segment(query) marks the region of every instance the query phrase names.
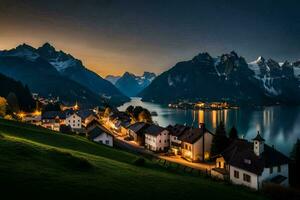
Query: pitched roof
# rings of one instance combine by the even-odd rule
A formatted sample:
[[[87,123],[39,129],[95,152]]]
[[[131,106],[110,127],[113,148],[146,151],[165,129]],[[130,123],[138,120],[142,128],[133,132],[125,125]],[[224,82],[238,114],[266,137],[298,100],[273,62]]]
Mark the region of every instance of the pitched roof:
[[[119,112],[114,112],[109,116],[110,120],[118,119],[119,120],[130,120],[130,117],[127,113],[118,111]]]
[[[95,113],[91,110],[85,109],[87,110],[80,110],[75,113],[77,114],[82,118],[80,119],[84,120],[91,115],[95,116],[96,117]]]
[[[187,131],[189,128],[190,130],[190,127],[178,124],[177,124],[174,126],[169,125],[166,129],[170,132],[170,135],[179,137],[180,136],[184,134],[186,130]]]
[[[288,178],[281,175],[278,175],[276,176],[271,179],[270,178],[270,182],[277,184],[280,184]]]
[[[259,141],[265,142],[263,141],[265,141],[263,137],[260,135],[259,130],[255,138],[251,139],[254,141],[254,140]]]
[[[183,133],[185,134],[182,134],[179,138],[179,140],[192,144],[199,140],[204,134],[205,133],[205,129],[203,128],[190,128]]]
[[[88,129],[93,126],[102,125],[95,119],[91,120],[86,126],[86,129]]]
[[[43,112],[42,115],[42,119],[54,119],[58,117],[60,119],[65,119],[66,117],[66,116],[63,112],[59,111],[45,111],[47,112]]]
[[[253,150],[253,143],[243,139],[239,139],[232,142],[221,154],[224,158],[227,163],[233,166],[240,168],[258,175],[262,175],[261,174],[265,168],[286,164],[289,162],[289,158],[284,155],[275,149],[265,144],[264,145],[264,150],[260,156],[256,155]]]
[[[111,131],[109,131],[104,127],[100,125],[99,126],[95,126],[92,130],[88,131],[88,139],[92,140],[102,134],[105,133],[110,135],[113,137],[113,134],[112,136],[110,132]]]
[[[162,131],[166,130],[166,129],[157,125],[153,124],[150,125],[150,126],[145,129],[145,133],[151,135],[155,136],[159,135]]]
[[[128,125],[128,129],[136,133],[136,134],[140,134],[144,133],[142,131],[150,125],[144,122],[137,122],[133,124],[132,123],[129,127]]]

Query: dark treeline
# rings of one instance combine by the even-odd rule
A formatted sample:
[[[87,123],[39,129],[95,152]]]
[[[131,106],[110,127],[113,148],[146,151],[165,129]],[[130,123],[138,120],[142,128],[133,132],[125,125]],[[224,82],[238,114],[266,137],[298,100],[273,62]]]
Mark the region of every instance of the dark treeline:
[[[18,112],[19,110],[26,111],[32,111],[35,107],[35,102],[27,85],[24,86],[22,83],[11,78],[7,77],[2,74],[0,74],[0,85],[1,87],[0,92],[0,96],[5,98],[6,99],[10,109],[15,112]]]
[[[141,123],[141,121],[151,123],[153,122],[152,117],[150,111],[145,108],[144,108],[140,106],[135,106],[135,107],[131,105],[127,107],[126,112],[128,114],[136,121],[140,121]]]

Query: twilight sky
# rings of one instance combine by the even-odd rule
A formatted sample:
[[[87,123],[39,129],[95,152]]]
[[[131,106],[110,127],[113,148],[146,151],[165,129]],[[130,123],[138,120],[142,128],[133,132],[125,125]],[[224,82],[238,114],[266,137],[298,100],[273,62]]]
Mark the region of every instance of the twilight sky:
[[[127,71],[139,74],[146,70],[159,73],[169,68],[179,61],[190,59],[200,52],[206,51],[215,56],[234,50],[239,54],[245,57],[248,62],[261,55],[267,58],[271,57],[278,61],[287,60],[293,61],[300,59],[300,1],[294,0],[248,0],[217,0],[213,1],[179,0],[163,0],[159,1],[153,0],[87,0],[83,1],[67,0],[0,0],[0,49],[10,49],[24,42],[36,47],[48,41],[57,48],[69,53],[82,60],[85,66],[104,76],[108,74],[119,75]]]

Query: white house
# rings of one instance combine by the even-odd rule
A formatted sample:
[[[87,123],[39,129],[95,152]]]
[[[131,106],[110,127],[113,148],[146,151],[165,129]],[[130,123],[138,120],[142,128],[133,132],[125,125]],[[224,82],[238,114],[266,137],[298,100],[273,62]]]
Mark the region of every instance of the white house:
[[[282,185],[283,186],[289,186],[289,178],[288,174],[289,168],[288,164],[290,159],[278,151],[274,148],[269,146],[264,143],[265,141],[258,132],[256,137],[253,139],[253,143],[246,140],[239,139],[234,141],[223,153],[217,157],[216,162],[216,167],[212,171],[212,175],[216,176],[223,179],[229,179],[232,183],[237,184],[243,185],[257,190],[261,188],[263,184],[268,182]]]
[[[204,124],[200,124],[199,128],[195,128],[191,127],[187,130],[178,138],[181,142],[181,153],[182,157],[190,161],[194,162],[207,160],[210,158],[210,154],[212,142],[214,135],[209,131],[205,128]]]
[[[70,126],[72,130],[78,130],[82,128],[82,120],[80,116],[78,115],[80,114],[78,114],[74,112],[75,113],[69,114],[67,114],[66,121],[66,126]]]
[[[95,126],[94,128],[87,132],[88,138],[93,141],[99,143],[112,147],[113,145],[113,138],[114,138],[107,129],[100,125],[99,126]]]
[[[169,147],[170,144],[169,131],[157,125],[153,124],[152,124],[144,130],[145,134],[145,147],[150,150],[153,151],[166,151]]]
[[[60,130],[60,126],[65,124],[65,120],[66,118],[65,114],[59,111],[46,111],[48,112],[43,112],[41,118],[41,125],[46,128],[56,131],[58,131]]]
[[[170,140],[170,151],[176,155],[181,155],[182,148],[182,141],[178,139],[189,129],[191,128],[189,127],[184,125],[176,124],[175,126],[169,125],[167,128],[168,132],[169,130]]]

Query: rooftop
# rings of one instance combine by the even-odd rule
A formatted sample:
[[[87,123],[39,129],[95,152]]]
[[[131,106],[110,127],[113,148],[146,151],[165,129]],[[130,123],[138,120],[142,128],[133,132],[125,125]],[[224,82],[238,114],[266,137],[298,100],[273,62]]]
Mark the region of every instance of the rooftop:
[[[263,137],[260,135],[259,130],[255,138],[251,139],[254,140],[264,142],[265,141]]]
[[[243,139],[239,139],[232,142],[230,146],[224,150],[221,154],[224,158],[227,163],[233,166],[246,170],[255,174],[259,175],[263,172],[264,168],[268,168],[270,167],[277,166],[289,163],[289,158],[280,152],[264,143],[264,150],[260,156],[256,155],[253,150],[253,143]]]
[[[129,127],[128,125],[128,129],[136,133],[137,134],[142,134],[144,129],[145,129],[150,125],[144,122],[137,122],[133,124],[132,123]]]
[[[92,140],[93,139],[104,133],[106,133],[112,136],[114,135],[111,135],[110,131],[109,131],[104,127],[101,125],[98,126],[98,125],[93,128],[93,129],[88,132],[88,139]]]
[[[145,129],[145,133],[149,134],[150,135],[156,136],[160,134],[162,131],[166,130],[166,129],[157,125],[153,124],[150,125],[150,126]]]

